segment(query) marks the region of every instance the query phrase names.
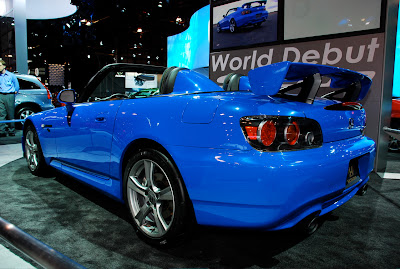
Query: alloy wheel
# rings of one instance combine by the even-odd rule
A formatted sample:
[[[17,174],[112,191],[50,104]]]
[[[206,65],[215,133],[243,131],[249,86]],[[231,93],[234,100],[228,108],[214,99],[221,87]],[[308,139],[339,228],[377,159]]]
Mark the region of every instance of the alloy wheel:
[[[35,112],[31,110],[24,110],[20,115],[19,119],[20,118],[21,119],[25,119],[29,116],[34,114]]]
[[[25,143],[25,151],[26,157],[28,164],[29,169],[32,171],[36,170],[38,166],[39,162],[39,155],[38,146],[36,142],[35,143],[34,135],[33,131],[29,130],[26,134]]]
[[[134,217],[134,220],[139,228],[147,235],[150,237],[156,238],[161,237],[167,233],[174,219],[175,207],[174,196],[169,178],[161,167],[155,162],[149,159],[143,159],[136,162],[130,170],[127,185],[127,195],[129,206]]]
[[[229,30],[230,28],[230,32],[233,32],[231,33],[235,32],[236,28],[236,24],[234,20],[233,19],[230,23]]]

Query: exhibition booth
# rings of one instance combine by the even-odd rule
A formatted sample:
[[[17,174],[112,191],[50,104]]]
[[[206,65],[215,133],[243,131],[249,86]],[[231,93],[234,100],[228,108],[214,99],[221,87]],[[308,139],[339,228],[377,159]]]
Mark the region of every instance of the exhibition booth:
[[[34,8],[29,0],[0,1],[1,56],[10,71],[16,70],[24,99],[14,106],[22,111],[22,104],[36,93],[53,105],[43,109],[29,102],[32,112],[12,120],[0,119],[0,124],[17,123],[16,135],[0,137],[0,258],[0,268],[295,268],[326,267],[395,268],[400,262],[399,228],[400,130],[396,124],[398,89],[398,49],[396,44],[399,2],[392,0],[371,1],[267,0],[213,0],[195,5],[189,1],[161,0],[133,4],[128,1],[66,1],[61,14],[60,7],[44,0]],[[40,81],[37,88],[26,89],[24,75]],[[9,93],[2,93],[4,73],[0,75],[0,98]],[[44,10],[40,5],[54,8],[54,12],[38,14]]]

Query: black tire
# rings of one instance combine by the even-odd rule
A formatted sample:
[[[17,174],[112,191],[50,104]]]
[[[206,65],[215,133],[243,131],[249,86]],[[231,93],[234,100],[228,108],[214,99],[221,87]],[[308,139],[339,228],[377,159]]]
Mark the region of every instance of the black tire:
[[[48,174],[50,170],[50,168],[45,162],[39,139],[35,129],[32,125],[27,127],[24,133],[25,152],[24,155],[28,163],[28,167],[30,171],[33,175],[40,176],[44,176]]]
[[[400,141],[399,141],[396,139],[390,136],[389,137],[388,150],[391,152],[398,152],[400,149]]]
[[[259,23],[254,24],[254,28],[255,27],[257,28],[261,26],[262,22],[257,22]]]
[[[27,106],[20,108],[15,114],[15,118],[18,119],[26,119],[27,117],[40,111],[40,110],[31,106]],[[16,123],[16,128],[21,129],[22,129],[23,124],[21,123]]]
[[[230,22],[230,24],[229,29],[231,33],[233,33],[237,31],[236,23],[234,19],[233,18]]]
[[[158,151],[151,149],[145,149],[133,155],[128,162],[124,172],[124,197],[132,217],[136,233],[146,242],[152,245],[163,247],[174,245],[181,242],[189,236],[194,226],[194,216],[192,206],[182,179],[178,170],[175,166],[165,155]]]

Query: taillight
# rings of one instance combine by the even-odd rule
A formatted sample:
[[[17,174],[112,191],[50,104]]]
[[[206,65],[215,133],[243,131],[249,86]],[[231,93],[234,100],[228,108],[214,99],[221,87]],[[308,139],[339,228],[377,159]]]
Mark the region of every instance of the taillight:
[[[44,83],[39,80],[43,86],[44,86],[47,91],[47,97],[48,99],[52,99],[51,94],[51,93]]]
[[[300,130],[298,125],[297,122],[294,121],[294,122],[288,124],[285,128],[284,135],[286,142],[290,145],[295,145],[297,142],[300,134]]]
[[[269,120],[270,121],[266,121],[262,122],[259,126],[260,132],[260,141],[263,145],[268,146],[270,146],[274,141],[276,137],[276,129],[275,124],[273,121]]]
[[[244,15],[249,14],[252,12],[249,10],[245,10],[247,11],[242,11],[241,14]]]
[[[321,128],[317,121],[311,119],[296,117],[274,116],[249,116],[241,118],[240,123],[243,132],[249,144],[258,150],[265,151],[283,151],[308,149],[318,147],[322,145],[322,133]]]

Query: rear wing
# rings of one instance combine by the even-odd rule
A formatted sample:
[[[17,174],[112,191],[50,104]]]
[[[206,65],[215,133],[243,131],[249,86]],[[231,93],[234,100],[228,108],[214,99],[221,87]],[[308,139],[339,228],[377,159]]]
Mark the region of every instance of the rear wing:
[[[322,65],[302,63],[294,63],[286,61],[265,66],[249,71],[248,77],[252,92],[259,95],[267,95],[271,96],[275,95],[294,100],[307,103],[312,104],[321,86],[322,77],[326,77],[330,78],[330,87],[339,89],[322,96],[324,98],[337,100],[343,102],[353,102],[362,100],[366,95],[371,85],[372,81],[369,77],[360,73],[346,69],[335,67]],[[284,83],[292,83],[299,82],[285,88],[281,88]],[[291,93],[294,90],[295,94]]]
[[[267,1],[265,0],[259,0],[261,1],[256,1],[248,2],[242,5],[242,8],[251,8],[251,6],[253,3],[257,3],[261,5],[259,6],[266,5]]]

